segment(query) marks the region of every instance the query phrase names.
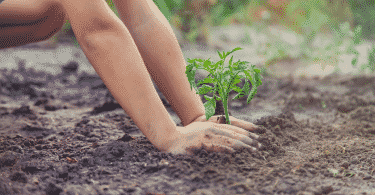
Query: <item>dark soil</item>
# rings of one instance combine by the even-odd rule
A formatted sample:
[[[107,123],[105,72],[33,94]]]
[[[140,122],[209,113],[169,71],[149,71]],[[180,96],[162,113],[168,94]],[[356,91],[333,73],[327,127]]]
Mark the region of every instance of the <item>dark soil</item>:
[[[246,97],[236,101],[243,106],[229,107],[230,111],[245,111],[249,114],[255,109],[260,110],[271,107],[282,110],[279,115],[254,118],[252,122],[263,127],[257,133],[265,148],[254,153],[247,150],[240,150],[232,154],[208,152],[203,148],[197,151],[195,156],[174,155],[159,152],[142,134],[134,123],[112,97],[98,75],[80,74],[76,73],[78,64],[73,62],[63,67],[63,73],[54,76],[20,67],[18,71],[1,70],[0,87],[0,194],[52,194],[181,194],[298,194],[302,195],[339,194],[375,194],[375,152],[374,148],[375,120],[375,77],[361,76],[344,76],[334,75],[323,78],[277,78],[265,75],[257,94],[250,104],[245,103]],[[169,103],[161,96],[166,107],[170,111]],[[305,119],[297,120],[297,116],[306,115]]]

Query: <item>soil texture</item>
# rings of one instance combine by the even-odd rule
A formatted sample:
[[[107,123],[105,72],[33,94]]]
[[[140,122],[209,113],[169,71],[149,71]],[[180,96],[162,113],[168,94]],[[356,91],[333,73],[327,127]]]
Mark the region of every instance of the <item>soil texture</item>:
[[[64,195],[115,194],[201,194],[295,194],[304,195],[375,194],[375,152],[374,148],[375,120],[375,76],[332,75],[321,78],[276,77],[263,74],[264,80],[253,100],[246,105],[246,97],[230,102],[229,109],[233,115],[240,112],[251,116],[252,110],[272,109],[281,110],[280,114],[248,120],[261,127],[256,133],[260,136],[259,141],[264,145],[263,149],[255,152],[245,149],[239,150],[232,154],[208,152],[203,147],[196,151],[194,156],[176,155],[159,152],[143,135],[131,119],[109,93],[99,76],[85,73],[77,74],[78,63],[70,62],[61,68],[63,73],[56,75],[23,68],[22,61],[18,70],[1,70],[0,84],[0,194]],[[161,95],[165,107],[172,112],[168,101]],[[244,81],[237,86],[243,87]]]

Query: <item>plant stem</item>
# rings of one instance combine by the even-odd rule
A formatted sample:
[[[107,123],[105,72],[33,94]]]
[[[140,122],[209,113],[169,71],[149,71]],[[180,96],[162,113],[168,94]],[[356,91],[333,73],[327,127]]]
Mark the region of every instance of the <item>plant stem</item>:
[[[216,103],[215,114],[213,115],[225,115],[225,113],[226,115],[225,106],[227,109],[228,106],[228,100],[226,100],[227,104],[226,102],[226,106],[223,105],[223,97],[222,100],[218,101],[216,101]],[[230,111],[229,110],[228,108],[227,110],[228,114],[228,116],[231,116],[232,115]],[[218,96],[219,98],[219,95],[217,91],[215,92],[215,96]],[[225,117],[228,118],[229,120],[229,117]]]
[[[228,108],[228,103],[227,98],[226,96],[223,100],[223,105],[225,113],[226,120],[227,124],[231,125],[229,124],[231,124],[229,119]]]

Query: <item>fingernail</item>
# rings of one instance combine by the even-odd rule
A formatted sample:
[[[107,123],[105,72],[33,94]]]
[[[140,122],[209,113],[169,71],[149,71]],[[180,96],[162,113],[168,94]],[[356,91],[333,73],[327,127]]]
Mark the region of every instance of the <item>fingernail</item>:
[[[260,136],[252,133],[250,133],[249,136],[250,138],[252,134],[253,137],[255,137],[255,139],[258,139],[259,137]]]
[[[253,147],[252,146],[252,151],[255,152],[257,151],[257,149]]]

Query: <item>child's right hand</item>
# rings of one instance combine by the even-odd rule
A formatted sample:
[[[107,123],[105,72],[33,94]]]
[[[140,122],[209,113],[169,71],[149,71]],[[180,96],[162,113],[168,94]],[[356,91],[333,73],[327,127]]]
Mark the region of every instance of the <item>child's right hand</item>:
[[[169,148],[164,152],[169,152],[173,154],[184,154],[193,155],[192,149],[197,149],[204,145],[208,148],[208,151],[215,152],[228,152],[233,153],[237,149],[245,147],[251,149],[254,153],[261,145],[256,140],[259,136],[255,135],[255,134],[238,127],[232,125],[224,124],[218,124],[211,122],[194,122],[184,127],[177,126],[177,138],[173,140]],[[248,137],[251,136],[252,138]]]

